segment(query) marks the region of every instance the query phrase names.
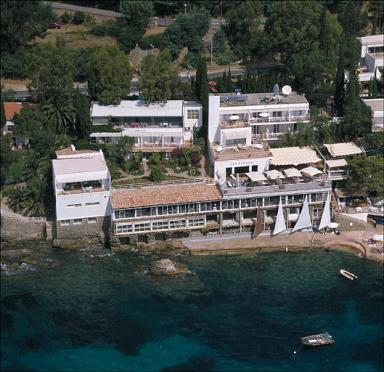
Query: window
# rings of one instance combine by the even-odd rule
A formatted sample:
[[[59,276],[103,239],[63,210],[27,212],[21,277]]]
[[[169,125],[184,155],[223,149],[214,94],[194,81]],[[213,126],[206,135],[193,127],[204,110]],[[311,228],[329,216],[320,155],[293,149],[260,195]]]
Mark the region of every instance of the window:
[[[66,226],[70,224],[70,220],[62,220],[61,222],[61,226]]]
[[[198,226],[203,226],[204,224],[204,219],[205,218],[202,217],[198,218],[188,219],[188,225],[189,227]]]
[[[137,217],[144,216],[150,216],[151,214],[151,209],[149,208],[141,208],[137,209]]]
[[[252,165],[252,172],[258,172],[258,165]]]
[[[153,230],[157,230],[168,229],[169,222],[167,221],[157,221],[152,223],[152,228]]]
[[[115,219],[122,219],[126,218],[135,217],[135,210],[133,209],[120,209],[122,210],[117,210],[113,213],[115,213]]]
[[[100,205],[100,202],[90,202],[85,204],[87,206],[95,206]]]
[[[116,229],[116,233],[124,233],[133,232],[133,225],[131,224],[127,225],[118,225]]]
[[[187,110],[187,118],[190,119],[198,119],[199,117],[199,110]]]
[[[170,226],[168,226],[172,229],[173,228],[178,228],[185,227],[186,225],[186,220],[171,220],[170,222]]]
[[[282,117],[282,112],[280,111],[276,112],[273,112],[272,115],[274,117]]]
[[[82,219],[74,219],[73,222],[74,225],[81,224],[82,224]]]
[[[141,223],[139,224],[135,224],[134,226],[134,230],[135,232],[142,231],[149,231],[150,229],[150,223]]]
[[[280,131],[280,125],[278,124],[274,124],[273,127],[273,133],[279,133]]]
[[[97,218],[95,217],[89,217],[88,220],[89,225],[90,224],[95,223],[97,222]]]
[[[68,205],[66,206],[68,207],[81,207],[81,204],[70,204]]]
[[[238,138],[236,139],[226,140],[226,146],[233,146],[239,144],[246,144],[246,138]]]

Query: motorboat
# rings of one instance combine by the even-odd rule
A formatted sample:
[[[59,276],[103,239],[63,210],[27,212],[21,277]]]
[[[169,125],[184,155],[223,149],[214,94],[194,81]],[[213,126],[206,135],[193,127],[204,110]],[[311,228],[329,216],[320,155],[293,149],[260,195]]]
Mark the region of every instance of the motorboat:
[[[351,280],[354,280],[359,278],[354,274],[343,269],[340,269],[340,274],[345,277]]]
[[[327,345],[335,343],[334,342],[333,337],[327,332],[319,334],[317,334],[303,337],[300,339],[302,344],[305,346],[311,347]]]

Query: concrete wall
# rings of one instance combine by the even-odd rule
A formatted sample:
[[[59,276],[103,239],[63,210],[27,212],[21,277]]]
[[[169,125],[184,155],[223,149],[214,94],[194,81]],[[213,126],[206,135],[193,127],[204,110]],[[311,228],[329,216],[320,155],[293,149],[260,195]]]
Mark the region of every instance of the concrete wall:
[[[1,215],[1,240],[4,241],[31,240],[41,240],[45,239],[45,221],[41,219],[42,220],[23,218],[23,219],[8,217],[10,216]]]
[[[226,177],[226,168],[232,168],[232,174],[234,174],[235,167],[239,167],[248,166],[250,171],[252,171],[252,166],[257,164],[258,168],[258,172],[263,172],[269,169],[269,158],[251,158],[253,159],[245,160],[247,159],[237,160],[215,161],[214,164],[214,173],[215,179],[219,179],[218,175]]]
[[[91,238],[97,238],[101,237],[104,238],[108,233],[110,226],[110,217],[106,217],[97,217],[97,223],[89,223],[87,218],[82,218],[82,224],[73,224],[73,220],[69,225],[62,226],[61,222],[59,221],[56,222],[56,230],[55,239],[76,239],[85,240]]]
[[[216,141],[217,142],[221,141],[220,140],[218,132],[219,123],[220,101],[220,96],[209,95],[209,109],[208,122],[209,120],[208,127],[208,138],[211,143]]]

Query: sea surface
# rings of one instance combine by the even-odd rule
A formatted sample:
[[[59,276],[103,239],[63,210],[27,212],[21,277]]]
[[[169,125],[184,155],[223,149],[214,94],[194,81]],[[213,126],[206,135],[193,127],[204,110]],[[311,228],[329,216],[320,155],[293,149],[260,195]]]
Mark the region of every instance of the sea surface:
[[[1,371],[283,371],[352,371],[383,371],[383,268],[380,264],[368,261],[351,254],[332,251],[328,253],[320,250],[303,253],[256,253],[239,255],[176,257],[176,261],[184,263],[197,275],[175,279],[154,277],[148,273],[148,267],[155,258],[132,253],[110,254],[95,254],[87,251],[79,252],[52,251],[52,259],[56,260],[57,266],[1,276]],[[300,348],[299,337],[325,331],[332,333],[336,344],[312,349]],[[339,268],[344,268],[358,275],[358,281],[352,282],[339,276]]]

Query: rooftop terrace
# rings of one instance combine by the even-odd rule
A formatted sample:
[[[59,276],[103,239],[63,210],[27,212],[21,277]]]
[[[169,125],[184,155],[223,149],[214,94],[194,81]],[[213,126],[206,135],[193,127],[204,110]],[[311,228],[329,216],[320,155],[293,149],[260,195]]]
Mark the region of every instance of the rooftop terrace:
[[[285,104],[309,104],[305,96],[297,94],[297,92],[293,92],[289,95],[280,95],[276,96],[272,93],[254,93],[248,94],[236,95],[236,93],[223,93],[217,94],[220,98],[220,107],[246,106],[266,105]]]

